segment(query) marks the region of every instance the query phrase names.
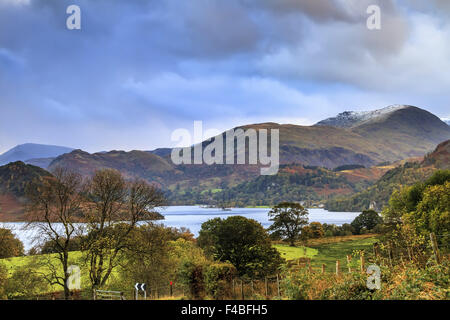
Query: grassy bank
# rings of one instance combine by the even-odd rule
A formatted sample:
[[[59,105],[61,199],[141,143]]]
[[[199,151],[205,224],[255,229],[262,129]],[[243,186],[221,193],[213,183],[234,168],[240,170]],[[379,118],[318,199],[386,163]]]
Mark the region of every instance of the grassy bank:
[[[365,251],[368,256],[372,251],[373,243],[377,241],[376,235],[361,235],[359,236],[350,236],[315,239],[309,241],[307,247],[301,246],[292,247],[284,244],[274,244],[274,247],[280,252],[282,257],[287,260],[295,260],[301,258],[310,258],[312,267],[315,268],[321,268],[322,264],[325,264],[327,271],[335,271],[336,260],[339,260],[342,270],[346,269],[347,265],[347,255],[353,255],[352,265],[355,269],[358,265],[358,263],[356,253],[361,250]]]

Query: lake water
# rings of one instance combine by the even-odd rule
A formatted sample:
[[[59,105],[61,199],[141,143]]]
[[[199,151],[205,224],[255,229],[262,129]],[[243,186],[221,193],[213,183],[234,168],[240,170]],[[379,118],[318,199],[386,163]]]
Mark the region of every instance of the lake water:
[[[197,236],[203,222],[217,217],[222,218],[239,215],[258,221],[266,228],[271,224],[268,217],[269,208],[232,208],[231,211],[224,211],[218,208],[202,208],[198,206],[171,206],[159,211],[166,218],[157,222],[172,227],[184,227],[189,228],[192,233]],[[331,224],[341,225],[345,223],[349,223],[360,213],[356,212],[329,212],[323,209],[308,209],[309,213],[309,222],[317,222]],[[33,245],[32,240],[37,231],[30,230],[23,230],[24,223],[0,223],[0,227],[9,228],[24,244],[25,250],[29,250]]]

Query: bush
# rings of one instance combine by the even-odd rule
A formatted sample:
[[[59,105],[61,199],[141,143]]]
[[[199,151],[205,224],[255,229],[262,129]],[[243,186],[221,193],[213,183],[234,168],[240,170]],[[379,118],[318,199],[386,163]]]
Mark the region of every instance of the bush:
[[[230,262],[235,266],[240,276],[247,276],[251,278],[261,277],[275,273],[283,261],[278,251],[273,247],[267,232],[259,222],[240,216],[232,216],[223,220],[219,218],[212,219],[202,224],[198,239],[198,244],[205,252],[210,257],[222,262]]]
[[[361,214],[356,217],[351,223],[351,225],[355,230],[357,234],[363,234],[368,233],[378,225],[382,223],[384,221],[381,217],[376,211],[372,210],[364,210]]]
[[[237,274],[237,270],[232,264],[228,263],[213,263],[205,268],[204,277],[205,288],[207,294],[217,300],[222,300],[232,296],[232,288],[231,284],[233,277]]]
[[[203,265],[197,264],[193,262],[190,261],[183,263],[179,271],[178,276],[178,281],[185,285],[189,288],[190,298],[198,300],[204,299],[205,293],[205,288],[203,274]]]
[[[4,266],[0,264],[0,300],[2,299],[6,299],[6,289],[8,278],[8,274],[7,270]]]
[[[40,294],[45,292],[48,288],[48,284],[42,277],[35,273],[30,271],[34,267],[25,265],[16,268],[11,277],[9,278],[6,291],[9,299],[30,299],[34,298]]]
[[[24,247],[21,241],[15,237],[15,235],[10,231],[12,230],[0,228],[0,259],[5,258],[15,257],[24,255]]]

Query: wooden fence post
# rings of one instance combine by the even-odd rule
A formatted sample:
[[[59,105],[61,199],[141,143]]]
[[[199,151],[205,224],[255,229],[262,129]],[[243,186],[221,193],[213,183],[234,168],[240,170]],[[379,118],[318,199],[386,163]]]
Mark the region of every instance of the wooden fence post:
[[[361,252],[360,257],[361,272],[363,272],[364,274],[365,270],[365,261],[364,252]]]
[[[244,300],[245,300],[244,293],[244,287],[243,280],[241,280],[241,299]]]
[[[233,299],[236,295],[235,294],[235,280],[233,277],[232,282],[232,293]]]
[[[336,260],[336,275],[339,276],[340,270],[340,261],[338,260]]]
[[[347,255],[347,260],[348,272],[351,273],[352,273],[351,262],[352,258],[351,255]]]
[[[375,258],[379,258],[380,255],[379,250],[379,243],[377,242],[376,241],[373,245],[373,249]]]
[[[279,276],[278,273],[276,278],[277,280],[277,291],[279,298],[281,296],[280,293],[280,287],[279,280]]]
[[[440,258],[438,246],[437,244],[436,237],[434,233],[430,233],[430,238],[434,254],[435,258],[437,264],[440,264]]]
[[[409,246],[407,246],[407,250],[408,256],[410,263],[412,260],[412,256],[411,247]]]
[[[94,289],[93,292],[93,300],[96,300],[97,298],[96,289]]]
[[[265,279],[265,295],[267,298],[269,294],[268,291],[269,291],[268,288],[268,280],[266,276]]]
[[[393,257],[392,246],[392,242],[389,242],[388,245],[388,253],[389,261],[391,268],[393,265]]]
[[[322,264],[322,274],[326,273],[325,272],[325,264]]]

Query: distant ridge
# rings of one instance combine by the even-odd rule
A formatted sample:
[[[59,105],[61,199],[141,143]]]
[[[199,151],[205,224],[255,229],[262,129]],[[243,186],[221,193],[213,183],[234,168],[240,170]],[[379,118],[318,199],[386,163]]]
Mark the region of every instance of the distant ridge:
[[[39,144],[29,143],[18,145],[4,153],[0,155],[0,165],[7,164],[11,162],[20,161],[27,162],[27,160],[45,158],[53,158],[63,154],[68,153],[75,149],[61,146]]]

